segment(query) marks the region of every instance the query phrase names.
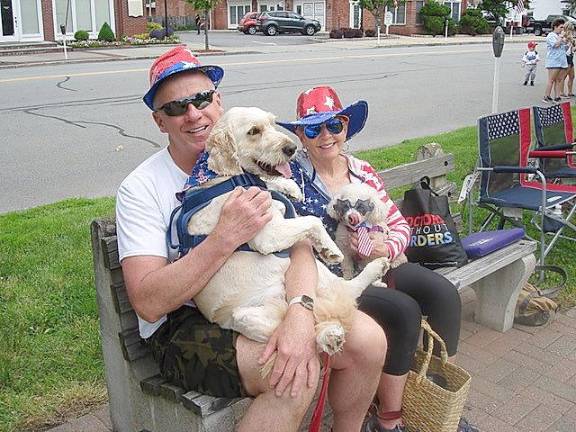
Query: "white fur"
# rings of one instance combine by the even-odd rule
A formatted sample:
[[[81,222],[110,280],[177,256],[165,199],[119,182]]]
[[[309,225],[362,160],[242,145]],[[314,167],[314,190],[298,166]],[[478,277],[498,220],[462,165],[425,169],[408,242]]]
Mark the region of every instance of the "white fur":
[[[290,247],[300,240],[309,239],[324,261],[333,263],[342,261],[342,253],[329,236],[318,218],[310,216],[284,220],[284,205],[275,200],[271,210],[274,217],[248,244],[259,253],[236,251],[211,279],[207,285],[194,299],[201,311],[208,320],[218,323],[221,327],[235,330],[256,341],[266,342],[283,318],[287,309],[285,286],[285,275],[291,259],[278,257],[272,254]],[[294,145],[289,137],[275,129],[274,116],[257,108],[238,108],[227,111],[215,126],[205,147],[209,153],[209,167],[223,177],[209,182],[204,187],[223,181],[226,177],[241,173],[243,169],[261,177],[270,187],[296,197],[301,198],[299,187],[291,180],[271,175],[254,162],[258,161],[275,166],[286,162],[291,158],[281,150],[286,146]],[[318,260],[319,283],[315,295],[315,316],[317,324],[317,340],[320,349],[331,354],[342,349],[345,331],[350,329],[357,298],[368,285],[381,278],[388,268],[388,259],[379,259],[368,265],[358,277],[349,281],[336,277]],[[228,198],[228,193],[215,199],[191,219],[187,230],[192,234],[209,234],[216,225],[224,202]]]
[[[358,259],[357,255],[351,249],[349,237],[349,228],[354,228],[347,223],[347,218],[353,211],[359,223],[366,221],[372,226],[380,226],[384,231],[386,237],[390,231],[387,222],[387,217],[391,206],[391,202],[385,204],[379,197],[377,191],[373,188],[365,184],[348,184],[340,189],[338,193],[333,196],[327,208],[327,212],[331,217],[339,222],[335,236],[335,241],[342,252],[344,256],[341,266],[343,273],[345,279],[351,279],[355,273],[355,266],[360,269],[364,268],[369,261],[366,259]],[[364,216],[352,209],[343,215],[338,214],[333,207],[338,200],[348,200],[353,204],[358,200],[369,200],[375,208]],[[394,268],[406,262],[407,258],[403,253],[390,262],[390,267]]]

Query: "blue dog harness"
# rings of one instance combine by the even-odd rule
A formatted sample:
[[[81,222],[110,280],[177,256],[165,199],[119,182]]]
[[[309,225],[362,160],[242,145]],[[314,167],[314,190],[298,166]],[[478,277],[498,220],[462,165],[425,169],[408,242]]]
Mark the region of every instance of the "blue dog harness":
[[[207,167],[207,154],[203,152],[194,168],[186,184],[186,189],[176,195],[182,204],[174,209],[170,217],[169,227],[165,238],[170,248],[177,248],[179,258],[185,255],[191,249],[199,245],[207,236],[203,235],[190,235],[187,229],[190,219],[198,212],[210,204],[214,198],[232,191],[238,187],[247,188],[253,186],[258,187],[263,190],[268,190],[265,183],[253,174],[245,173],[231,177],[223,182],[207,188],[196,188],[203,183],[218,176]],[[272,198],[283,203],[286,209],[285,218],[294,218],[296,214],[292,203],[283,195],[276,191],[270,191]],[[177,246],[172,243],[172,228],[175,217],[178,242]],[[246,242],[239,247],[237,251],[253,251]],[[285,250],[273,254],[280,257],[287,257],[289,251]]]

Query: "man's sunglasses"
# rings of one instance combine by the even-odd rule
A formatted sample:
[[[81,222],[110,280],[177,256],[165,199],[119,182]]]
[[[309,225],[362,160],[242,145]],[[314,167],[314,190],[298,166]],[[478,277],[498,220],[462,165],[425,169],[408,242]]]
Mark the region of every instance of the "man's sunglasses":
[[[165,114],[169,116],[179,116],[185,114],[188,108],[188,104],[192,104],[197,110],[202,110],[208,107],[212,103],[215,90],[210,90],[206,91],[200,92],[192,96],[172,101],[165,104],[155,111],[164,111]]]
[[[327,130],[332,134],[336,135],[342,132],[344,126],[343,119],[336,117],[330,119],[323,123],[312,125],[308,125],[304,127],[304,133],[308,139],[313,139],[318,137],[321,132],[323,126],[325,125]]]

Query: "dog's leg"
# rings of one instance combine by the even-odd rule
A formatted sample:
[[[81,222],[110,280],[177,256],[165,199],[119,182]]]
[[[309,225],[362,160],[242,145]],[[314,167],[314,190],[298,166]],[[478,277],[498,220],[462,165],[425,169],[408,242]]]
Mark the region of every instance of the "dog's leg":
[[[267,342],[271,335],[281,322],[286,314],[287,306],[286,301],[272,300],[261,306],[241,307],[236,308],[233,313],[233,322],[232,329],[242,334],[252,340],[263,343]]]
[[[326,262],[333,263],[341,262],[343,258],[342,253],[326,231],[322,224],[321,220],[313,216],[307,216],[291,219],[284,219],[279,213],[275,212],[273,218],[248,244],[255,250],[266,255],[272,253],[281,251],[289,248],[299,241],[306,239],[311,240],[314,247]]]

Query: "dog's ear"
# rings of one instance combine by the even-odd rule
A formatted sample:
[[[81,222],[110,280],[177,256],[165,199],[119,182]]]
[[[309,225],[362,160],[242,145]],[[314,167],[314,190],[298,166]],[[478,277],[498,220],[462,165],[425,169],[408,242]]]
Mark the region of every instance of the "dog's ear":
[[[339,220],[339,216],[335,210],[334,207],[335,203],[336,204],[338,197],[337,195],[334,195],[328,204],[326,208],[327,213],[332,219]]]
[[[388,203],[384,203],[374,192],[371,197],[371,201],[374,205],[374,209],[367,215],[367,220],[373,225],[381,225],[386,222],[392,203],[390,200]]]
[[[223,117],[214,127],[208,138],[206,145],[206,150],[209,154],[208,163],[208,168],[220,175],[235,175],[241,172],[241,170],[236,153],[236,144],[227,122]]]

